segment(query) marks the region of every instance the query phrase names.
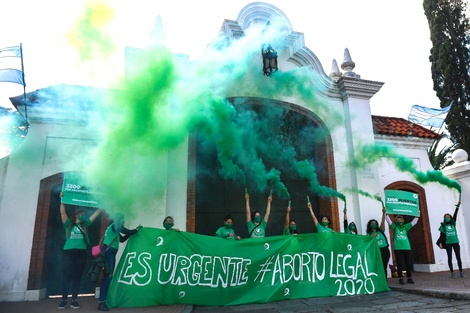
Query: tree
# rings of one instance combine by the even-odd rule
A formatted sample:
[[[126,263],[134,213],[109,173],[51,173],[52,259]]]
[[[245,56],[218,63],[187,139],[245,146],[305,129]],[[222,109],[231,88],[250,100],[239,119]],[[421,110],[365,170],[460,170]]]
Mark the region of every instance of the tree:
[[[432,78],[435,91],[442,107],[448,106],[452,100],[452,106],[446,118],[446,122],[450,137],[456,148],[461,148],[470,153],[470,76],[469,72],[470,60],[470,23],[466,14],[467,4],[465,0],[423,0],[424,11],[428,21],[432,45],[430,57]]]
[[[446,145],[442,142],[443,138],[446,142],[446,137],[443,136],[435,140],[431,146],[427,150],[428,156],[431,164],[434,170],[440,170],[454,163],[451,158],[451,154],[455,149],[454,145]],[[440,146],[444,145],[444,147]]]

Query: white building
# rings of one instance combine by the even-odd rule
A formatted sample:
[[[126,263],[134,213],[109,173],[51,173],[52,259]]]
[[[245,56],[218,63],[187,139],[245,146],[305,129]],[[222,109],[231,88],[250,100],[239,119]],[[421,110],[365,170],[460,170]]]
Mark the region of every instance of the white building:
[[[305,205],[305,193],[311,196],[317,213],[331,216],[332,228],[342,232],[343,203],[330,193],[355,188],[383,196],[385,188],[419,193],[421,218],[410,234],[413,250],[414,271],[447,271],[447,259],[445,251],[437,249],[434,243],[439,235],[438,228],[445,212],[452,213],[458,198],[457,192],[433,181],[424,185],[418,184],[410,173],[400,171],[386,159],[356,169],[347,164],[356,157],[360,146],[366,144],[394,144],[398,153],[413,160],[418,171],[432,170],[426,150],[437,137],[435,133],[399,118],[371,116],[370,101],[384,83],[363,79],[353,72],[355,65],[346,49],[340,72],[334,60],[331,74],[327,75],[315,54],[304,45],[303,33],[294,31],[287,16],[271,4],[257,2],[243,7],[236,21],[224,20],[220,33],[230,42],[243,44],[233,46],[234,50],[249,47],[251,40],[258,40],[256,44],[271,44],[276,51],[279,71],[268,77],[263,76],[261,53],[247,54],[248,58],[227,64],[224,74],[212,81],[210,92],[222,96],[237,108],[259,113],[275,109],[277,118],[265,117],[270,125],[283,124],[283,133],[296,152],[314,165],[319,184],[327,189],[326,195],[309,184],[311,176],[298,177],[283,171],[279,176],[290,194],[293,206],[292,218],[298,220],[299,230],[307,233],[314,230]],[[28,115],[30,126],[26,139],[11,155],[0,160],[0,228],[2,256],[0,260],[0,301],[37,300],[60,292],[60,265],[63,231],[60,220],[58,194],[61,189],[65,171],[85,171],[96,148],[106,142],[108,134],[96,132],[104,121],[102,106],[107,101],[108,91],[85,87],[58,85],[27,94]],[[267,186],[255,187],[256,179],[247,175],[244,182],[224,178],[217,167],[216,152],[202,142],[196,127],[189,130],[181,144],[158,150],[159,155],[149,160],[155,164],[149,175],[156,175],[155,199],[145,193],[136,200],[134,211],[127,221],[130,226],[161,227],[161,222],[166,215],[174,215],[177,227],[187,231],[212,235],[226,213],[232,213],[235,226],[240,225],[239,235],[245,235],[243,188],[249,186],[253,207],[264,206]],[[468,198],[470,164],[465,160],[444,171],[448,177],[458,180],[462,187],[462,206],[457,225],[461,242],[463,266],[469,267],[469,237],[467,231],[470,221],[465,216]],[[345,193],[349,220],[354,221],[363,235],[368,219],[381,219],[381,204],[375,200],[352,193]],[[281,234],[286,204],[278,183],[267,235]],[[123,194],[139,189],[139,157],[134,157],[135,170],[127,163],[115,164],[116,173],[129,173],[128,181],[123,181],[119,192]],[[91,242],[97,243],[109,220],[105,214],[90,230]],[[133,63],[143,52],[137,49],[128,49],[127,72],[132,73]],[[265,168],[283,168],[282,160],[265,160]],[[94,288],[83,274],[82,292],[93,292]],[[221,49],[219,40],[208,46],[207,54],[215,60],[218,55],[210,55],[213,47]],[[19,97],[11,99],[20,111],[24,111],[24,102]],[[200,71],[222,71],[208,63]],[[178,112],[178,104],[170,106],[170,113]],[[188,64],[182,56],[178,64]],[[272,27],[262,33],[269,21]],[[253,33],[252,28],[258,30],[258,38]],[[249,145],[250,137],[242,142]]]

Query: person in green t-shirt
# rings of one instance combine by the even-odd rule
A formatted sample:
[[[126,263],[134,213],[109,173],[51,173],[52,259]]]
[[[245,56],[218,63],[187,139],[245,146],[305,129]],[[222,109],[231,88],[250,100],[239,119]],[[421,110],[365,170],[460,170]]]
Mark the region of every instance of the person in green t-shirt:
[[[312,206],[310,202],[308,202],[307,205],[309,209],[311,215],[315,226],[316,226],[317,230],[318,233],[325,232],[333,232],[333,231],[330,227],[329,229],[330,219],[327,215],[322,215],[320,218],[320,224],[318,221],[313,211]]]
[[[246,204],[246,217],[248,230],[250,238],[260,238],[265,237],[265,231],[270,214],[271,209],[272,195],[270,194],[268,198],[267,205],[266,213],[263,220],[261,219],[261,215],[259,211],[251,212],[249,201],[249,194],[247,193],[245,194]]]
[[[61,219],[65,229],[66,241],[63,249],[62,266],[62,299],[58,308],[63,310],[67,305],[67,299],[70,287],[72,297],[71,308],[76,309],[81,308],[77,301],[81,278],[86,263],[87,255],[87,248],[90,244],[88,236],[88,229],[101,212],[99,208],[88,218],[86,217],[84,211],[80,209],[75,210],[70,218],[68,216],[66,212],[65,203],[60,203],[60,211]],[[62,198],[62,192],[60,192],[60,198]]]
[[[385,275],[387,276],[388,263],[390,259],[390,253],[389,246],[387,238],[385,234],[385,216],[386,210],[383,205],[382,213],[383,212],[381,221],[380,226],[377,220],[373,219],[368,221],[366,229],[366,235],[376,237],[378,245],[380,249]]]
[[[225,216],[224,221],[224,226],[221,227],[216,231],[215,236],[228,239],[240,240],[240,236],[236,235],[233,229],[233,220],[230,214],[229,214]]]
[[[116,262],[116,257],[119,247],[119,243],[125,242],[131,236],[135,235],[142,227],[140,225],[134,229],[129,229],[124,227],[125,221],[125,216],[121,213],[116,213],[111,224],[106,229],[103,240],[102,253],[103,251],[106,259],[107,271],[104,275],[100,286],[100,290],[98,310],[103,311],[109,311],[106,301],[109,286],[113,276]]]
[[[290,204],[291,202],[289,200],[289,204],[287,208],[287,211],[285,219],[285,223],[283,233],[283,235],[292,235],[296,236],[298,234],[297,231],[297,226],[295,221],[294,220],[290,220],[290,214],[291,208]]]
[[[419,218],[415,217],[410,223],[404,223],[404,219],[402,215],[396,215],[393,223],[387,214],[386,219],[390,226],[390,227],[394,234],[393,248],[397,262],[398,266],[398,271],[399,283],[403,285],[404,284],[403,277],[403,266],[406,270],[407,279],[407,283],[414,284],[412,277],[411,279],[412,274],[411,269],[411,246],[409,241],[408,232],[413,226],[417,224]]]
[[[460,205],[460,200],[455,209],[453,216],[447,212],[444,216],[444,221],[440,225],[439,229],[440,233],[440,237],[438,242],[441,249],[444,248],[446,249],[448,260],[448,265],[451,272],[451,278],[457,278],[457,276],[454,272],[453,268],[452,255],[452,248],[454,251],[456,256],[457,262],[459,269],[461,279],[466,277],[462,269],[462,263],[460,254],[460,250],[459,239],[457,234],[456,225],[456,221],[458,212]]]
[[[346,207],[346,203],[345,203],[343,212],[344,214],[344,221],[343,219],[344,227],[344,232],[348,234],[353,234],[357,235],[358,234],[357,229],[355,222],[352,222],[348,224],[347,211]]]

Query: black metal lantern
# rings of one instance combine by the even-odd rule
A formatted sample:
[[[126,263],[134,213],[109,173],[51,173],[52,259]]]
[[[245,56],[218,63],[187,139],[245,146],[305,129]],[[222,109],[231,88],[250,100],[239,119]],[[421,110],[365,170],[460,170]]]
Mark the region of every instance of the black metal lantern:
[[[277,53],[272,47],[269,43],[266,47],[266,45],[262,45],[262,49],[261,49],[263,61],[263,71],[264,75],[269,76],[274,72],[278,70],[277,59]]]

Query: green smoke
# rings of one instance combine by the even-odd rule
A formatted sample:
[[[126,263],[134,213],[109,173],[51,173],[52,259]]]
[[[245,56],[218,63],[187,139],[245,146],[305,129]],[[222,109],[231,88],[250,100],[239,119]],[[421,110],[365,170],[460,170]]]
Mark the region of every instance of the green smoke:
[[[376,200],[382,203],[383,206],[383,201],[381,197],[378,195],[372,195],[369,193],[363,190],[356,188],[352,187],[350,188],[346,188],[345,191],[348,192],[353,192],[359,194],[368,198]]]
[[[137,206],[141,209],[152,207],[157,199],[163,198],[166,189],[168,170],[174,175],[186,175],[185,170],[168,166],[168,152],[175,151],[186,143],[188,135],[196,132],[203,146],[215,145],[220,174],[225,178],[240,181],[243,186],[252,181],[255,186],[247,186],[251,190],[264,191],[273,190],[279,197],[291,198],[282,177],[286,173],[294,173],[298,177],[307,179],[313,192],[322,197],[333,196],[346,200],[344,195],[319,183],[314,161],[309,159],[306,147],[293,148],[294,134],[290,133],[288,109],[273,105],[271,98],[285,100],[294,99],[320,116],[330,131],[342,123],[342,114],[336,112],[315,96],[319,92],[315,77],[306,69],[275,73],[269,78],[262,75],[260,64],[260,30],[255,28],[246,31],[246,35],[241,39],[231,42],[221,37],[214,41],[202,58],[196,62],[179,62],[164,46],[156,46],[144,53],[138,62],[140,66],[131,77],[126,78],[125,90],[115,91],[109,102],[101,104],[103,118],[101,128],[103,140],[85,166],[88,179],[106,194],[111,195],[108,206],[122,212],[129,212]],[[323,140],[324,133],[315,128],[305,128],[300,135],[310,139],[303,144],[312,146]],[[91,43],[100,43],[102,32],[87,31],[88,27],[81,27],[86,31],[77,38],[92,37]],[[256,108],[242,103],[242,97],[257,97],[258,101]],[[281,38],[273,38],[271,43],[281,42]],[[107,49],[106,40],[103,49]]]
[[[367,164],[374,163],[384,158],[392,162],[399,171],[409,173],[420,183],[425,184],[431,182],[437,182],[449,188],[455,189],[461,194],[461,186],[457,181],[450,179],[444,175],[443,175],[441,171],[431,170],[424,172],[418,171],[412,159],[399,154],[393,146],[380,144],[376,144],[374,145],[365,145],[359,148],[356,158],[350,165],[356,168],[362,168]]]

